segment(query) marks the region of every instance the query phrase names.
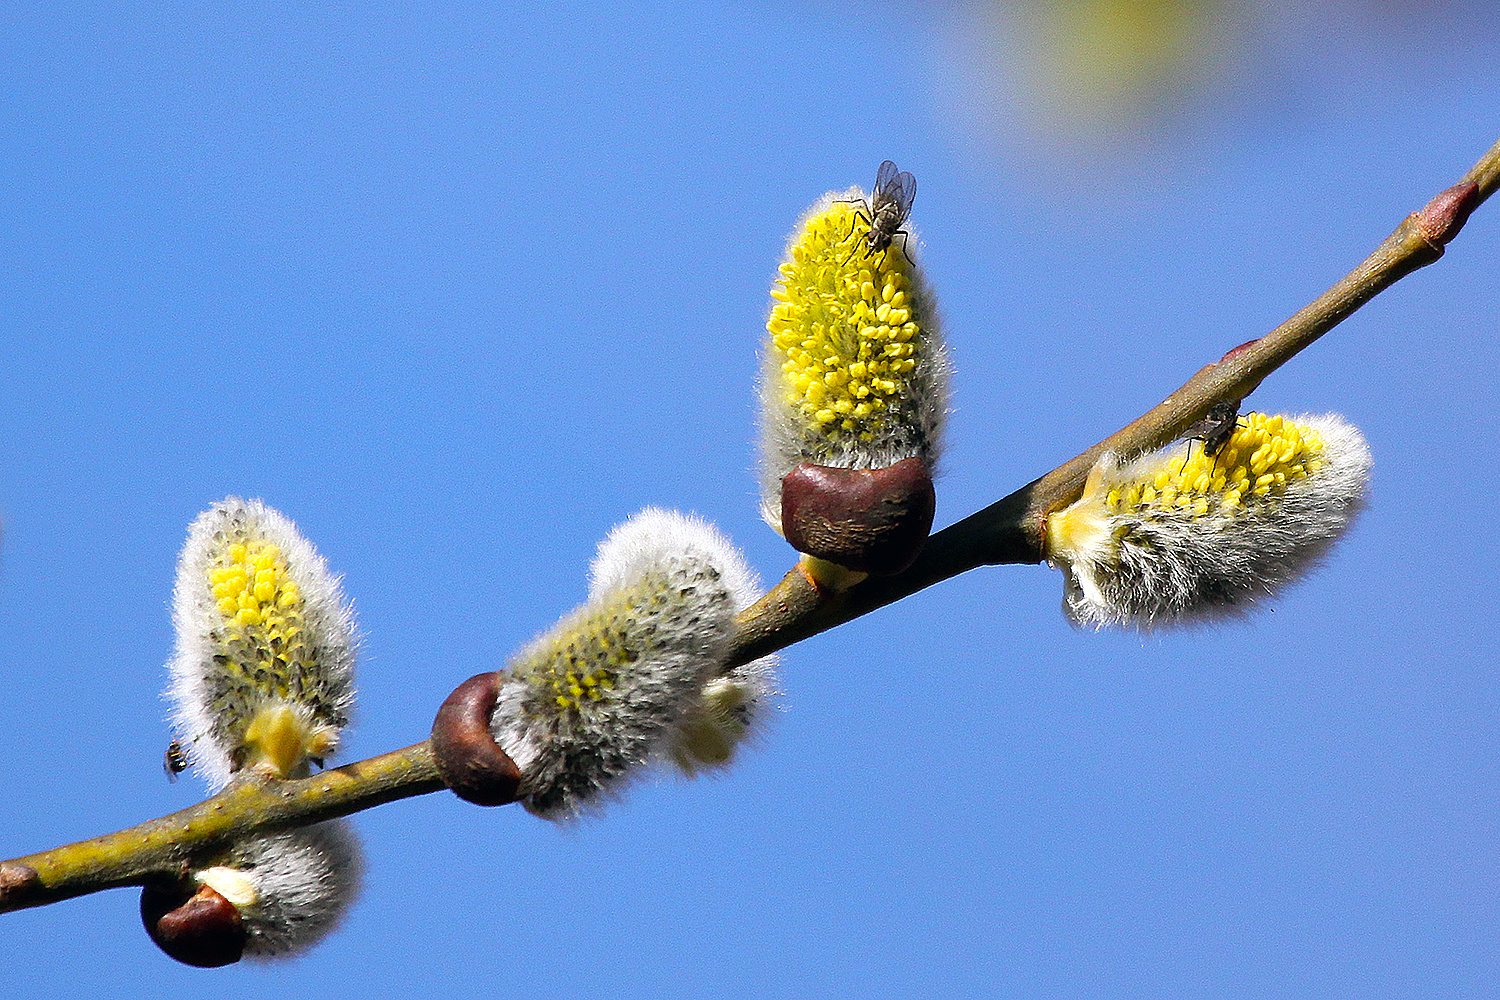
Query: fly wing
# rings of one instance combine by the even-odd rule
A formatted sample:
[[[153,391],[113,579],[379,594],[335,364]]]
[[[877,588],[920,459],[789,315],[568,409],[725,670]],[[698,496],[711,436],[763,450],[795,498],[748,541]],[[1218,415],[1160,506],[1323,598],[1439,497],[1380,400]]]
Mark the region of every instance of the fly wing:
[[[881,164],[878,172],[876,186],[871,195],[871,207],[875,212],[888,207],[895,219],[893,229],[901,224],[909,213],[916,189],[915,177],[909,172],[899,171],[893,161],[887,160]]]
[[[891,199],[899,208],[900,215],[903,220],[910,211],[916,192],[916,181],[913,174],[904,171],[895,176],[894,183],[895,189],[891,195]]]

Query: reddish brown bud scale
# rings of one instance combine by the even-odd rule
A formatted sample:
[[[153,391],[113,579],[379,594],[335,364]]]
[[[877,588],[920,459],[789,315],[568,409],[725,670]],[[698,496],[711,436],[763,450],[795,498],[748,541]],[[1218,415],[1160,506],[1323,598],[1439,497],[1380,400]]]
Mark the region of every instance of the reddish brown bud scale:
[[[29,866],[12,862],[0,864],[0,904],[9,905],[17,905],[24,901],[25,897],[40,886],[40,877],[38,872]]]
[[[167,889],[149,885],[143,888],[140,907],[142,919],[149,936],[169,957],[191,966],[209,968],[233,964],[241,959],[248,938],[239,910],[221,894],[205,885],[184,900],[186,888],[177,886]]]
[[[1447,188],[1432,198],[1416,216],[1416,222],[1425,238],[1440,247],[1444,245],[1457,235],[1478,203],[1479,186],[1472,182],[1464,182]]]
[[[1255,338],[1236,346],[1225,353],[1221,358],[1219,363],[1227,361],[1260,342],[1262,338]]]
[[[431,742],[435,764],[442,779],[460,798],[480,806],[496,806],[516,801],[521,775],[514,761],[495,741],[490,729],[490,722],[496,702],[501,675],[495,671],[476,675],[459,685],[440,707],[432,727]]]
[[[781,495],[782,527],[784,536],[797,550],[846,568],[876,575],[891,575],[908,567],[920,552],[931,529],[935,508],[935,496],[930,471],[920,458],[912,456],[884,469],[841,469],[801,463],[783,478]]]

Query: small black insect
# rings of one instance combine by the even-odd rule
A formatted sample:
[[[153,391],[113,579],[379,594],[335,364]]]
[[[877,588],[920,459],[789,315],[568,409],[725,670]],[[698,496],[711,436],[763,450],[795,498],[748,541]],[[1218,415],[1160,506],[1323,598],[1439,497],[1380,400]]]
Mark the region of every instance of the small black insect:
[[[916,191],[916,180],[910,172],[899,171],[894,162],[886,159],[879,167],[875,186],[867,203],[862,199],[853,200],[863,208],[854,214],[869,223],[869,230],[863,237],[866,243],[866,257],[882,252],[890,246],[895,236],[899,234],[903,239],[902,252],[906,256],[906,231],[902,228],[910,212]]]
[[[179,774],[188,767],[188,759],[179,740],[173,740],[166,750],[164,757],[164,769],[169,781],[176,781]]]
[[[1230,439],[1238,425],[1239,403],[1222,401],[1213,404],[1203,418],[1186,428],[1182,436],[1185,439],[1196,439],[1203,442],[1203,453],[1214,458]]]
[[[879,167],[875,186],[871,194],[869,206],[871,217],[870,229],[866,235],[867,255],[885,251],[898,233],[903,236],[903,253],[905,253],[905,232],[902,228],[910,212],[916,191],[916,180],[910,172],[899,171],[893,161],[885,160]]]

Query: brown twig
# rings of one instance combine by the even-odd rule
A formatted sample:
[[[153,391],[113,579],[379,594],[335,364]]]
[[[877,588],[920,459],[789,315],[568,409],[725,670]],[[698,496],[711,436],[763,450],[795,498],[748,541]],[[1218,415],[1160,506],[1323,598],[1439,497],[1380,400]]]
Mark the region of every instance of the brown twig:
[[[1216,402],[1242,400],[1269,374],[1399,278],[1437,259],[1472,211],[1500,185],[1499,142],[1462,179],[1405,220],[1363,263],[1317,300],[1265,336],[1236,348],[1201,370],[1151,411],[1046,475],[931,537],[917,561],[899,575],[869,580],[841,593],[822,592],[797,568],[741,616],[731,665],[745,663],[893,602],[940,581],[983,565],[1039,562],[1047,515],[1078,498],[1088,471],[1106,449],[1128,455],[1155,449],[1175,439]],[[234,786],[201,804],[120,832],[0,863],[0,912],[48,903],[112,887],[141,884],[154,874],[180,874],[240,837],[313,823],[444,788],[427,742],[299,780]]]

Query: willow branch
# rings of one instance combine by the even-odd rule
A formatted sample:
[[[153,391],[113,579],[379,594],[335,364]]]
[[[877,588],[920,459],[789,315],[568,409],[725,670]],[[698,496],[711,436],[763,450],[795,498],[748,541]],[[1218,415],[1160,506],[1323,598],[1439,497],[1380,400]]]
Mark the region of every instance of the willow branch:
[[[437,772],[428,741],[298,780],[264,781],[235,785],[196,806],[111,834],[0,863],[0,912],[45,904],[109,888],[142,884],[150,877],[163,874],[185,874],[196,863],[251,833],[263,834],[347,815],[387,802],[435,791],[445,787]]]
[[[1474,209],[1500,185],[1500,146],[1497,142],[1463,178],[1406,219],[1367,259],[1311,304],[1266,335],[1235,348],[1201,370],[1146,414],[1042,477],[931,537],[918,561],[900,575],[871,579],[839,594],[820,590],[797,568],[741,616],[731,664],[745,663],[896,601],[940,581],[984,565],[1040,562],[1047,515],[1078,498],[1088,471],[1106,450],[1127,455],[1153,450],[1177,438],[1215,402],[1243,400],[1267,376],[1399,278],[1438,259]],[[426,742],[302,779],[239,784],[191,808],[112,834],[0,863],[0,912],[45,904],[107,888],[142,884],[156,875],[180,875],[240,838],[326,820],[445,787],[433,761],[430,744]]]
[[[1398,279],[1438,259],[1472,212],[1500,183],[1500,145],[1498,141],[1457,184],[1436,195],[1421,211],[1410,214],[1375,251],[1333,287],[1268,334],[1233,349],[1216,362],[1207,365],[1152,410],[1064,464],[999,501],[931,536],[917,562],[899,575],[872,579],[842,592],[822,591],[797,567],[742,616],[733,664],[749,661],[863,615],[951,577],[985,565],[1041,562],[1047,516],[1079,498],[1088,472],[1106,450],[1129,456],[1151,451],[1173,441],[1217,401],[1241,401],[1271,373]]]

